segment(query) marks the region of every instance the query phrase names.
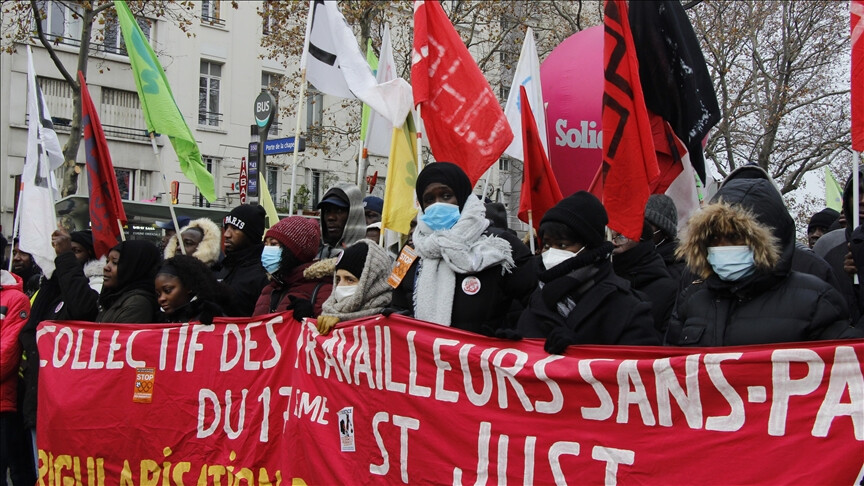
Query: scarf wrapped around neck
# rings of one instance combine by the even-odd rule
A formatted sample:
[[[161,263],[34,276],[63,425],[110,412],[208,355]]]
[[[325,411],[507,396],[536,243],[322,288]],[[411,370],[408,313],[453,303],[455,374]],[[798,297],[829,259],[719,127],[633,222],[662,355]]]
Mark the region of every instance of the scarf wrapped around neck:
[[[414,292],[415,318],[450,327],[451,323],[456,274],[473,274],[496,265],[502,265],[502,273],[509,271],[514,267],[511,245],[505,239],[483,234],[489,224],[485,216],[485,205],[478,199],[470,195],[464,205],[459,219],[450,230],[432,231],[419,217],[413,240],[421,262]]]

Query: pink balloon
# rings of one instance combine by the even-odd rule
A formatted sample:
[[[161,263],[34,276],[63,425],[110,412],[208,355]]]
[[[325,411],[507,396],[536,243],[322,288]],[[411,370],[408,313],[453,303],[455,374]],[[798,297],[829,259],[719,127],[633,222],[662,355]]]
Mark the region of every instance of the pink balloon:
[[[554,49],[541,65],[541,80],[544,100],[547,104],[547,131],[549,139],[550,162],[562,193],[565,197],[578,191],[588,189],[602,161],[602,133],[601,120],[604,77],[603,72],[603,26],[599,25],[579,32],[571,36]]]

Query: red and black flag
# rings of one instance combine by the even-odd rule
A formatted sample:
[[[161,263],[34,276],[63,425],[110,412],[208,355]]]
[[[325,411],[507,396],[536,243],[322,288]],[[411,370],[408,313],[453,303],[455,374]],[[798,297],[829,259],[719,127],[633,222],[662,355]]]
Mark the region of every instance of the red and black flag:
[[[603,164],[608,168],[603,185],[603,202],[609,217],[609,227],[631,239],[638,240],[641,235],[645,205],[650,194],[650,184],[659,174],[649,117],[646,109],[639,77],[639,68],[627,15],[627,3],[623,0],[607,0],[605,4],[604,29],[604,88],[602,114],[603,140]]]
[[[684,144],[690,156],[690,161],[701,180],[705,182],[706,172],[702,144],[710,129],[720,121],[721,115],[712,81],[698,40],[684,9],[678,0],[642,0],[630,3],[629,19],[639,65],[639,76],[646,106],[652,112],[660,116],[670,124],[674,133]],[[674,152],[676,143],[673,137],[669,137],[668,145]]]
[[[127,220],[120,195],[116,177],[104,133],[94,105],[90,96],[83,74],[79,71],[79,79],[81,87],[82,107],[82,121],[85,144],[86,164],[88,176],[89,198],[89,207],[94,247],[97,257],[105,255],[116,245],[120,234],[119,221],[125,224]]]
[[[563,197],[545,151],[526,91],[525,86],[520,86],[521,119],[523,158],[524,162],[523,177],[518,215],[519,219],[528,224],[528,211],[532,211],[532,223],[535,230],[539,230],[539,224],[545,212],[557,204]]]

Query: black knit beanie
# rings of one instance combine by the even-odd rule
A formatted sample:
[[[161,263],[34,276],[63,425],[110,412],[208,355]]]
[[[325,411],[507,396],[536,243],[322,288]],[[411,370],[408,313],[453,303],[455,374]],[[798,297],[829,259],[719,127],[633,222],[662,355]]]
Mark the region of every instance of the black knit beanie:
[[[836,210],[829,208],[825,208],[812,216],[808,224],[807,232],[810,233],[816,228],[820,228],[825,229],[830,228],[833,223],[838,220],[840,214]]]
[[[259,205],[244,204],[234,208],[224,220],[225,225],[230,224],[240,230],[249,238],[253,245],[262,242],[264,232],[266,213],[263,207]]]
[[[91,259],[95,258],[95,251],[93,242],[92,231],[90,230],[84,230],[82,231],[75,231],[70,234],[71,241],[79,244],[83,246],[89,253]]]
[[[645,220],[652,224],[663,232],[667,236],[673,238],[677,238],[677,210],[674,202],[670,197],[663,194],[655,194],[650,196],[647,202],[645,210]]]
[[[368,247],[366,243],[361,241],[345,249],[341,254],[336,264],[336,270],[343,269],[349,272],[358,279],[361,277],[368,252]]]
[[[422,202],[422,197],[424,192],[429,185],[436,182],[448,186],[453,190],[458,202],[459,209],[462,210],[466,201],[473,191],[473,188],[468,177],[462,168],[455,164],[448,162],[436,162],[428,165],[420,172],[416,181],[416,192],[418,201]]]
[[[606,211],[599,200],[589,192],[580,191],[563,199],[555,206],[547,211],[542,219],[541,224],[550,221],[558,222],[564,224],[578,236],[580,242],[591,248],[600,246],[605,240],[605,228],[608,223],[608,219]]]

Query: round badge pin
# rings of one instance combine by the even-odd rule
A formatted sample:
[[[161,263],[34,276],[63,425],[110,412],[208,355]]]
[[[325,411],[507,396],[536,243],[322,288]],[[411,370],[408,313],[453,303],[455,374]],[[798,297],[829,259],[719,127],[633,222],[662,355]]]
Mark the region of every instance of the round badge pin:
[[[480,291],[481,285],[480,279],[475,276],[470,276],[464,278],[461,285],[463,292],[468,295],[475,295]]]

